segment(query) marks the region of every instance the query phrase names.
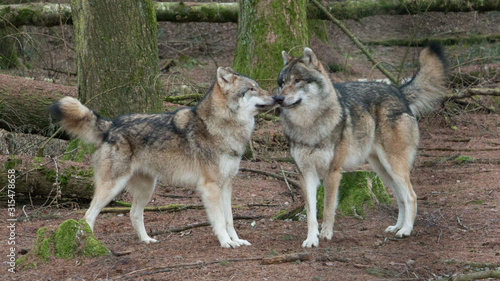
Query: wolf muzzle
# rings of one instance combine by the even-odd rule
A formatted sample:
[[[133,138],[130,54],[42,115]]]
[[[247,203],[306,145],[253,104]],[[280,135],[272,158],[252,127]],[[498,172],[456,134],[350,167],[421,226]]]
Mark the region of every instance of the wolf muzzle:
[[[278,95],[274,95],[273,98],[276,102],[277,103],[281,105],[283,102],[285,98],[283,97],[285,96]]]

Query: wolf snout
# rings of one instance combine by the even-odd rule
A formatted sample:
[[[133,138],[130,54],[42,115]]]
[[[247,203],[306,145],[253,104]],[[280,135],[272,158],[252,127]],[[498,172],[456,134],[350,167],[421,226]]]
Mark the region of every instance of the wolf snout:
[[[277,102],[275,103],[282,104],[285,98],[283,97],[285,96],[275,95],[274,94],[273,99]]]

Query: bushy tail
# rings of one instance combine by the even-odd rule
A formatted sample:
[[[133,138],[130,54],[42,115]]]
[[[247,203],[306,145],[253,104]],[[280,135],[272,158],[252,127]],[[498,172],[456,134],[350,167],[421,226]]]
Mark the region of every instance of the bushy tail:
[[[103,118],[82,104],[77,99],[70,97],[64,97],[49,107],[49,110],[54,118],[59,121],[62,128],[71,134],[85,141],[98,145],[103,143],[105,134],[110,127],[112,122]]]
[[[419,60],[420,68],[411,81],[401,86],[401,90],[406,97],[410,104],[410,109],[415,116],[418,116],[432,109],[436,102],[445,96],[446,92],[444,83],[446,78],[446,63],[442,48],[439,44],[432,44],[423,50],[420,54]]]

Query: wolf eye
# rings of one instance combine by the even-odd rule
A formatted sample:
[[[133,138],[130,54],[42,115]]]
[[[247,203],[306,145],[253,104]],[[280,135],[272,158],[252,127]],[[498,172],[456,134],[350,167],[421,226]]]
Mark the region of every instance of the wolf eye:
[[[254,91],[255,89],[253,87],[248,90],[250,91]]]
[[[299,83],[301,80],[297,78],[293,81],[296,83]]]

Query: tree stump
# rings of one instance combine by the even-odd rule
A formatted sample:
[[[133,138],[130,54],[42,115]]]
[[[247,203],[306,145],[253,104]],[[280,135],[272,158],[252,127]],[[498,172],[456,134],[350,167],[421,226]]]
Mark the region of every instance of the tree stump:
[[[106,255],[111,252],[96,239],[89,226],[84,219],[77,221],[70,219],[60,224],[57,230],[51,230],[46,227],[40,228],[37,232],[37,239],[35,245],[28,254],[17,259],[16,264],[17,268],[24,269],[36,268],[39,263],[47,263],[54,259],[67,259],[96,257]]]
[[[353,172],[344,172],[342,178],[339,189],[337,213],[349,216],[355,216],[359,218],[366,218],[366,208],[370,208],[380,204],[390,204],[391,200],[381,180],[374,172],[366,171],[357,171]],[[305,220],[306,214],[304,204],[281,212],[276,215],[273,219],[288,220]],[[322,184],[318,189],[317,196],[317,218],[322,220],[324,205],[324,188]]]

